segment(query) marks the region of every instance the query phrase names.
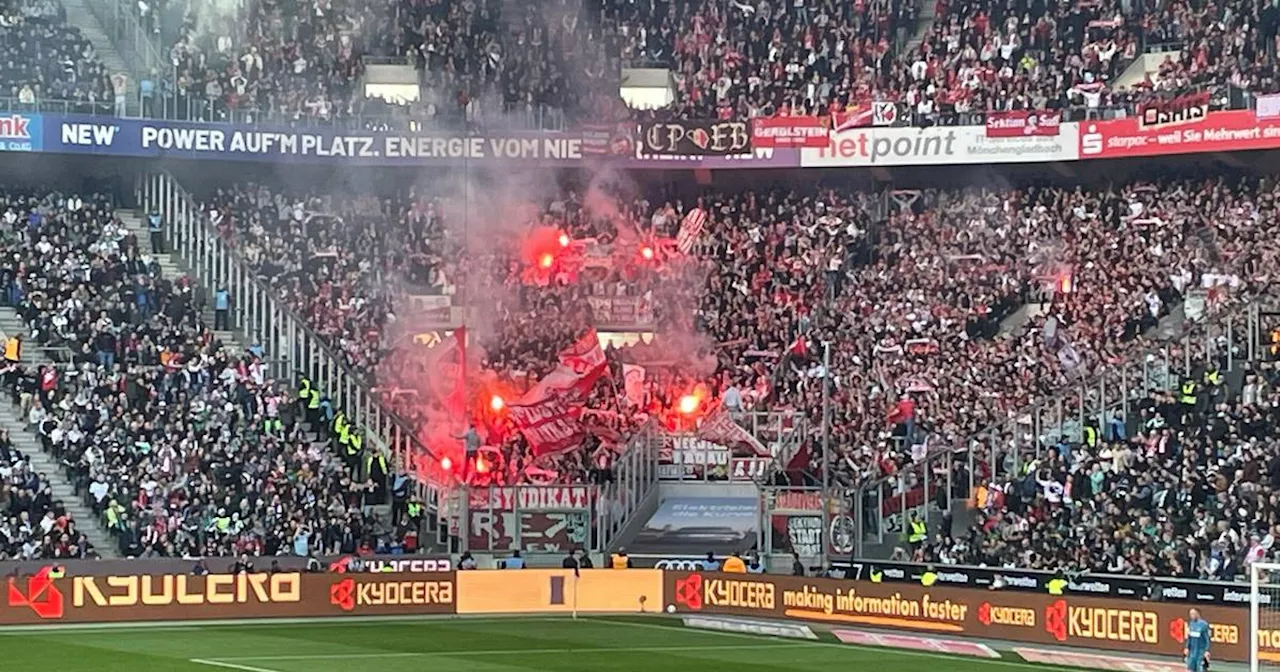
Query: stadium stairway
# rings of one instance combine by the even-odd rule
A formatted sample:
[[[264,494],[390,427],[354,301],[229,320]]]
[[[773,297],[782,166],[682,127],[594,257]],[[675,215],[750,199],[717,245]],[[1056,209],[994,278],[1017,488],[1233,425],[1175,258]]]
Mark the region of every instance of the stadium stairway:
[[[111,74],[122,73],[127,75],[127,97],[130,112],[134,112],[138,98],[136,78],[90,8],[90,0],[60,0],[65,10],[68,24],[78,30],[91,44],[96,55],[108,69]]]
[[[85,502],[84,494],[78,493],[57,458],[43,450],[41,443],[34,431],[28,430],[20,409],[10,403],[0,403],[0,427],[8,430],[14,446],[25,455],[34,470],[48,480],[54,499],[61,501],[81,531],[103,558],[119,558],[117,546],[103,526],[101,520]],[[0,334],[4,339],[13,334],[28,335],[28,329],[20,317],[12,307],[0,307]],[[26,343],[23,348],[22,362],[29,366],[55,364],[44,349],[35,347],[34,343]]]
[[[121,221],[137,238],[142,249],[150,252],[150,235],[143,217],[134,211],[122,210],[117,213]],[[159,255],[151,255],[157,259],[164,278],[172,280],[187,274],[185,267],[174,253]],[[241,352],[245,349],[233,332],[224,330],[214,332],[216,337],[228,348],[234,352]],[[209,325],[214,325],[214,313],[212,305],[213,288],[203,287],[204,298],[202,318]]]
[[[121,210],[117,213],[121,222],[137,237],[140,246],[143,250],[150,251],[150,235],[143,215],[138,212],[127,210]],[[172,279],[188,274],[187,266],[176,252],[155,256],[165,278]],[[219,330],[213,333],[226,349],[232,352],[245,352],[247,343],[234,331]],[[202,318],[206,324],[214,325],[213,294],[216,288],[200,287],[205,297]],[[329,442],[321,438],[316,428],[307,425],[307,435],[312,444],[317,445],[323,452],[333,452]],[[390,504],[372,507],[379,520],[390,520]],[[291,389],[295,381],[289,380],[284,382],[287,389]],[[4,328],[3,313],[0,313],[0,328]],[[235,296],[232,305],[234,311],[235,305]]]

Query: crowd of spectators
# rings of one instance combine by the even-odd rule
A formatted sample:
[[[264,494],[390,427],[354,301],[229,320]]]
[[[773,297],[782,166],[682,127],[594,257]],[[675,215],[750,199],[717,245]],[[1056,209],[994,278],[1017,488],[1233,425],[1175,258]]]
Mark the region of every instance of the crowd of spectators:
[[[949,531],[941,531],[916,550],[917,559],[930,562],[1203,579],[1232,580],[1248,575],[1248,564],[1266,559],[1280,530],[1280,514],[1275,493],[1280,484],[1280,447],[1276,444],[1278,371],[1269,361],[1247,371],[1240,388],[1232,390],[1223,382],[1206,384],[1193,401],[1171,394],[1157,395],[1140,404],[1131,434],[1117,426],[1103,431],[1092,445],[1061,444],[1046,452],[1023,476],[994,481],[987,499],[968,533],[952,537]]]
[[[65,9],[55,0],[3,0],[0,4],[0,96],[11,99],[6,106],[35,104],[39,100],[68,101],[79,104],[78,110],[86,111],[102,105],[112,105],[114,95],[109,73],[95,54],[88,40],[77,30],[66,23]]]
[[[612,364],[655,362],[643,404],[628,404],[602,387],[598,408],[627,417],[665,417],[691,389],[732,409],[768,408],[805,414],[819,427],[823,342],[830,342],[834,390],[832,442],[837,481],[850,484],[896,471],[921,454],[909,448],[927,441],[954,446],[1036,401],[1053,397],[1086,371],[1124,361],[1143,345],[1141,336],[1180,303],[1187,290],[1220,285],[1219,302],[1252,296],[1277,256],[1261,229],[1275,207],[1275,187],[1259,179],[1199,179],[1131,183],[1100,190],[1068,188],[900,192],[891,197],[831,189],[707,192],[695,204],[710,213],[703,237],[688,257],[663,248],[695,202],[566,192],[531,205],[521,218],[496,208],[471,214],[467,224],[483,241],[483,250],[452,239],[460,229],[448,197],[415,192],[392,200],[284,197],[258,185],[225,192],[209,206],[211,220],[363,376],[394,395],[398,407],[416,426],[430,390],[430,350],[410,340],[421,323],[407,308],[408,293],[448,293],[452,304],[478,310],[469,323],[482,368],[515,385],[513,395],[557,365],[556,354],[600,320],[584,298],[620,294],[652,296],[658,344],[605,349]],[[573,240],[609,240],[618,249],[638,249],[655,240],[658,262],[625,261],[603,278],[553,271],[540,278],[536,262],[518,255],[527,238],[501,236],[530,225],[552,225]],[[1020,331],[1001,335],[1001,321],[1027,302],[1044,303],[1045,312]],[[818,456],[813,446],[792,467],[811,470]],[[1058,328],[1052,340],[1042,334],[1049,319]],[[585,469],[596,445],[576,457]],[[277,267],[282,259],[295,265],[287,274]],[[520,449],[506,457],[518,464]]]
[[[0,559],[42,559],[95,557],[95,551],[77,528],[77,523],[66,510],[63,502],[54,498],[48,476],[35,471],[25,455],[14,446],[7,432],[0,430]]]
[[[272,379],[258,353],[229,351],[201,319],[203,299],[187,277],[167,278],[103,196],[7,193],[0,204],[3,221],[0,263],[9,301],[30,328],[28,347],[51,348],[53,363],[11,367],[5,378],[29,428],[64,466],[67,478],[100,516],[125,554],[136,556],[177,556],[348,553],[400,544],[397,533],[378,528],[370,514],[378,487],[309,435],[295,412],[295,393]],[[18,467],[11,472],[19,486],[8,507],[15,512],[33,497],[31,476]],[[75,527],[58,520],[72,539]],[[33,524],[16,521],[5,526],[17,528]]]
[[[223,118],[243,112],[285,119],[339,119],[395,113],[425,123],[562,126],[567,119],[596,121],[628,113],[616,95],[620,67],[665,67],[675,76],[675,99],[658,113],[692,119],[843,112],[883,100],[898,102],[922,118],[945,121],[967,113],[1016,108],[1098,110],[1194,92],[1220,93],[1229,86],[1256,92],[1275,91],[1277,9],[1263,1],[1230,8],[1224,3],[1175,3],[1167,9],[1148,1],[1057,4],[1038,1],[939,0],[931,23],[919,22],[920,3],[910,0],[743,2],[614,3],[597,0],[550,0],[533,4],[480,0],[436,2],[352,0],[320,3],[279,0],[236,7],[190,3],[166,4],[164,11],[139,2],[142,20],[156,29],[175,65],[172,73],[151,73],[165,82],[166,103],[181,112]],[[388,103],[356,89],[364,57],[412,65],[420,72],[421,99]],[[1173,52],[1154,75],[1130,87],[1112,86],[1116,78],[1149,46]]]

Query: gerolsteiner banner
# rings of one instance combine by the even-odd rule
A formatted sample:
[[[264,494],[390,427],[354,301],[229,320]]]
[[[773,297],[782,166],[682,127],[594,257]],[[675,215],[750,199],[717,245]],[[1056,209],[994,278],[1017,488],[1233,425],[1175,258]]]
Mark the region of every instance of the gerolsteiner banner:
[[[1037,644],[1115,650],[1133,653],[1180,656],[1185,638],[1189,605],[1041,594],[816,578],[670,571],[664,575],[664,599],[676,612],[737,615],[792,619],[879,628],[902,629]],[[1214,659],[1246,662],[1249,658],[1249,610],[1206,605],[1198,607],[1211,626]],[[1258,633],[1263,657],[1280,660],[1280,630]]]

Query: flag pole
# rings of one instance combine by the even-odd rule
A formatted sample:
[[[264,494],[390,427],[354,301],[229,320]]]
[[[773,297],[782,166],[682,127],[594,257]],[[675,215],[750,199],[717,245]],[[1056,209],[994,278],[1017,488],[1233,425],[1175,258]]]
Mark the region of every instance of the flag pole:
[[[580,576],[579,566],[575,564],[572,589],[572,619],[577,620],[578,616],[578,587]]]
[[[829,480],[830,462],[830,342],[825,340],[823,344],[822,409],[822,477],[823,521],[821,557],[822,572],[827,570],[829,559],[829,543],[830,527],[829,494],[830,484]]]

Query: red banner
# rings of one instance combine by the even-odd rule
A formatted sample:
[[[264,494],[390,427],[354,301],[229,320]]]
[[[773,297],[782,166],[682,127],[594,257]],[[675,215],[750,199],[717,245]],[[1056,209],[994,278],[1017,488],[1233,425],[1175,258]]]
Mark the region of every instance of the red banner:
[[[1000,112],[988,112],[986,118],[986,135],[990,138],[1001,138],[1047,136],[1055,136],[1059,135],[1062,116],[1060,112],[1045,110],[1013,110]]]
[[[793,148],[802,147],[821,148],[826,146],[829,141],[828,127],[821,118],[813,116],[782,116],[774,117],[756,118],[752,120],[752,146],[757,147],[780,148]]]
[[[580,423],[573,415],[566,395],[553,389],[545,378],[519,401],[508,406],[511,419],[530,445],[535,455],[539,456],[563,452],[579,445],[586,436]],[[556,371],[565,371],[563,366]]]
[[[1260,150],[1280,148],[1280,119],[1257,119],[1251,110],[1233,110],[1210,113],[1201,120],[1167,128],[1143,128],[1138,118],[1131,118],[1083,123],[1080,138],[1080,158],[1120,158],[1210,152],[1223,152]]]
[[[582,337],[559,353],[558,357],[562,366],[570,369],[580,377],[591,377],[592,383],[603,370],[606,365],[606,360],[596,329],[589,329]]]
[[[1151,129],[1195,123],[1205,118],[1209,112],[1210,95],[1206,92],[1179,97],[1168,101],[1159,101],[1143,105],[1140,109],[1138,117],[1140,128]]]

